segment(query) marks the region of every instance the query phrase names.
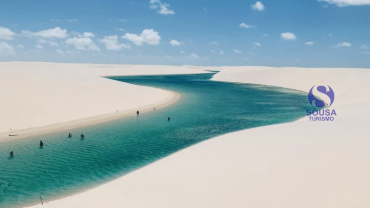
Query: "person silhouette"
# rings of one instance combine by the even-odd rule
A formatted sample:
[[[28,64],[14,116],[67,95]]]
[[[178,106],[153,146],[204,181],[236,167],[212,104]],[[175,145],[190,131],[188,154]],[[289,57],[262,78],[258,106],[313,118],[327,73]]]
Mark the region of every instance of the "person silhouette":
[[[13,156],[14,154],[13,150],[12,152],[11,150],[10,155]]]
[[[44,145],[42,141],[40,141],[40,147],[43,147]]]
[[[170,121],[170,117],[168,117],[168,121]]]
[[[139,110],[137,110],[137,117],[138,117],[140,113],[139,114]]]

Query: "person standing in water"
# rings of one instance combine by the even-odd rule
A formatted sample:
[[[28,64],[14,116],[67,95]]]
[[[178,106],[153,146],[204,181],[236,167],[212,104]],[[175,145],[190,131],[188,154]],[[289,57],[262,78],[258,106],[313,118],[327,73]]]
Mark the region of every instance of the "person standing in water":
[[[170,115],[168,118],[168,121],[170,121]]]
[[[85,135],[84,137],[84,134],[82,134],[80,135],[81,139],[84,139]]]
[[[137,110],[137,118],[139,115],[139,110]]]
[[[72,136],[72,134],[70,132],[68,135],[68,138],[71,138]]]
[[[12,150],[10,153],[10,156],[14,156],[14,152]]]
[[[40,143],[40,147],[43,147],[44,145],[41,139]]]

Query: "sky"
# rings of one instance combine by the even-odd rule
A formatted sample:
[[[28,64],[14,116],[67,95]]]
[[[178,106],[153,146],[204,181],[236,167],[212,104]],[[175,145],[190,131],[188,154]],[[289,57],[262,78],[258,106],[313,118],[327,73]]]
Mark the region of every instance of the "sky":
[[[0,61],[37,61],[79,63],[143,64],[188,65],[216,66],[233,65],[289,66],[306,67],[343,67],[370,68],[370,0],[227,0],[134,0],[128,1],[106,0],[80,0],[68,1],[46,0],[0,0]]]

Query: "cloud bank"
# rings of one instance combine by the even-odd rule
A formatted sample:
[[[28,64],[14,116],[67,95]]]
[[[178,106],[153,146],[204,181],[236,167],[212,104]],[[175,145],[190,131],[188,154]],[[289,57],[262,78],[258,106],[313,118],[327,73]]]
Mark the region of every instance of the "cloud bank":
[[[330,4],[334,4],[339,7],[354,6],[370,5],[370,0],[319,0],[317,1],[321,2],[323,1],[328,3]]]

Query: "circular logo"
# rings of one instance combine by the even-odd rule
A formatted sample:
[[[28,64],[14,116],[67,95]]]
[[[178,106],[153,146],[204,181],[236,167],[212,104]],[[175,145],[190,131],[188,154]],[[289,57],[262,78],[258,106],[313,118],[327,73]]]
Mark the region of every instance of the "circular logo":
[[[329,98],[330,100],[329,108],[333,103],[334,101],[334,92],[330,86],[320,86],[322,85],[316,87],[314,85],[309,92],[308,97],[309,103],[313,106],[319,107],[320,108],[325,107],[326,104],[323,99],[325,98]],[[314,96],[313,92],[316,88],[317,94],[316,91]]]

